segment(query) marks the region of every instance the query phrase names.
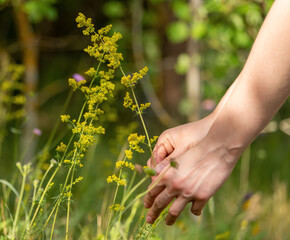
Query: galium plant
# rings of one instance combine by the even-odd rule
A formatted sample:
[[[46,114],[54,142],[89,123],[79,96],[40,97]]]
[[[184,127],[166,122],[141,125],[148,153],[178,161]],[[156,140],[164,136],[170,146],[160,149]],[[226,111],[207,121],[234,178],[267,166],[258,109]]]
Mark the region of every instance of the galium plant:
[[[96,31],[91,19],[80,13],[76,19],[79,28],[83,28],[83,34],[90,37],[91,45],[84,49],[87,53],[97,61],[96,67],[90,67],[86,73],[91,79],[90,84],[84,79],[69,78],[68,82],[73,91],[80,91],[85,99],[78,117],[74,119],[69,115],[61,115],[61,121],[71,126],[71,137],[67,143],[60,142],[56,149],[56,154],[41,175],[29,164],[16,163],[22,178],[20,193],[6,180],[1,182],[4,187],[4,201],[8,203],[11,190],[15,195],[15,201],[16,207],[15,214],[10,214],[9,208],[1,204],[2,220],[1,228],[4,234],[11,239],[32,239],[42,236],[48,236],[53,240],[55,228],[62,229],[62,225],[58,225],[57,219],[64,217],[62,209],[65,209],[65,239],[70,239],[69,228],[73,190],[76,184],[83,180],[83,177],[78,175],[78,170],[83,167],[86,152],[96,141],[97,136],[105,133],[105,128],[99,124],[99,118],[104,112],[101,107],[103,103],[113,96],[115,85],[112,81],[116,70],[120,70],[123,75],[121,82],[126,88],[126,93],[124,99],[124,107],[130,109],[139,116],[145,135],[139,135],[135,133],[130,134],[128,138],[128,147],[123,154],[123,158],[116,162],[114,173],[107,178],[107,182],[116,184],[112,202],[108,207],[109,217],[104,222],[102,231],[98,233],[98,239],[125,239],[132,238],[139,239],[148,238],[162,218],[163,213],[153,226],[147,225],[144,218],[145,210],[140,204],[140,200],[149,190],[137,194],[137,190],[150,176],[155,175],[155,170],[146,167],[142,170],[139,165],[134,164],[133,157],[136,153],[144,153],[148,149],[154,162],[152,151],[152,146],[158,137],[150,138],[143,116],[144,111],[149,107],[151,103],[143,103],[139,104],[134,89],[139,80],[143,78],[148,70],[147,66],[132,75],[126,75],[121,65],[123,58],[122,54],[118,52],[118,40],[122,37],[120,33],[114,33],[110,36],[111,25]],[[142,179],[136,182],[137,171],[146,173]],[[132,220],[138,218],[139,227],[133,229]],[[52,198],[48,196],[56,191],[56,185],[59,189],[58,194]],[[58,182],[57,178],[63,178],[62,182]],[[117,197],[123,192],[121,200]],[[129,177],[128,170],[133,172]],[[28,191],[26,186],[32,186]]]
[[[24,84],[19,81],[24,72],[24,67],[21,65],[12,63],[7,59],[3,57],[2,61],[0,65],[0,117],[1,115],[0,122],[0,156],[2,151],[3,141],[7,133],[7,127],[9,122],[23,119],[25,112],[23,105],[26,103],[26,99],[23,93],[24,88]]]

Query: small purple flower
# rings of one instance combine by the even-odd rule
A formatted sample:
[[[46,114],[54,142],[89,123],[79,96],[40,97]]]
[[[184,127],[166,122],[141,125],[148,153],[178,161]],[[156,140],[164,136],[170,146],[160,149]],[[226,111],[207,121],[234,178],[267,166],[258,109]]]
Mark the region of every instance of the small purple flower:
[[[85,79],[81,74],[75,73],[74,75],[73,73],[73,78],[78,82],[85,80]]]
[[[38,136],[41,136],[42,135],[42,131],[38,128],[34,128],[33,131],[34,134]]]

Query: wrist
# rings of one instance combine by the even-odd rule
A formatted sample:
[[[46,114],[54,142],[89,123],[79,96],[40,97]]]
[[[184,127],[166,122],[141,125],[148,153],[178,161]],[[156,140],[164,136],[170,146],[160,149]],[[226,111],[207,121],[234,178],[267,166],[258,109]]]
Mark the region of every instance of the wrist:
[[[213,115],[213,121],[205,138],[205,144],[209,146],[211,145],[221,147],[219,148],[224,148],[227,152],[236,156],[239,156],[253,140],[256,134],[250,129],[247,127],[252,123],[248,123],[241,117],[233,111],[226,111],[219,114]]]

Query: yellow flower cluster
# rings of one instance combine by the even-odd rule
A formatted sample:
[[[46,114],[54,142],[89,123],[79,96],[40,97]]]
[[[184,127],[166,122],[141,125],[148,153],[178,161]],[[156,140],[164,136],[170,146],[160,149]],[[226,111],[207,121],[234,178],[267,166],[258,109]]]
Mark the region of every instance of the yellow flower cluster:
[[[19,81],[24,72],[24,67],[21,65],[15,64],[11,64],[3,67],[0,66],[1,77],[0,82],[0,116],[1,114],[0,124],[5,123],[3,122],[21,118],[25,116],[25,111],[23,106],[26,102],[26,98],[23,93],[24,88],[24,84]],[[18,105],[12,108],[11,105]]]
[[[137,133],[133,133],[129,135],[128,140],[130,149],[134,150],[135,151],[140,153],[144,153],[144,151],[139,145],[143,143],[144,143],[145,139],[145,136],[143,135],[138,136],[138,134]]]
[[[86,84],[86,80],[78,81],[77,81],[73,78],[69,78],[68,81],[69,85],[72,87],[73,91],[77,90],[77,89]]]
[[[152,138],[150,138],[150,143],[153,144],[157,141],[158,137],[159,136],[155,136]]]
[[[80,12],[77,18],[76,17],[76,22],[79,24],[76,26],[80,28],[85,27],[85,30],[83,30],[83,34],[85,35],[89,35],[95,31],[94,24],[92,24],[92,20],[91,18],[87,18],[81,13]]]
[[[75,20],[78,24],[79,29],[80,28],[84,27],[83,34],[86,35],[91,35],[92,46],[88,46],[85,50],[89,55],[97,59],[102,62],[108,61],[107,66],[115,69],[120,66],[120,62],[123,58],[122,54],[117,52],[118,44],[117,46],[117,41],[123,37],[120,33],[115,33],[110,37],[106,35],[111,29],[113,25],[109,25],[101,29],[96,33],[93,25],[90,18],[86,18],[81,12]]]
[[[115,182],[120,185],[124,185],[124,186],[126,185],[126,181],[125,180],[118,177],[114,174],[111,176],[110,176],[107,178],[107,182],[110,183]]]
[[[151,104],[150,102],[143,104],[142,105],[141,103],[139,108],[141,113],[143,113],[145,109],[149,108],[151,105]]]
[[[67,146],[62,142],[57,146],[56,151],[61,152],[65,152],[67,147]]]
[[[74,182],[71,184],[74,185],[77,183],[78,183],[83,180],[83,177],[79,176],[81,177],[76,178]]]
[[[68,115],[61,115],[60,118],[61,116],[61,121],[64,122],[69,122],[70,120],[70,116]]]
[[[128,167],[129,169],[134,170],[135,168],[133,164],[127,161],[117,161],[116,164],[116,168]]]
[[[97,72],[94,67],[92,67],[87,71],[84,73],[87,75],[93,77],[95,76]]]
[[[133,153],[131,149],[127,150],[125,150],[125,155],[127,159],[131,160],[133,157]]]
[[[97,68],[92,67],[85,73],[93,79],[89,86],[86,86],[86,80],[76,81],[73,77],[68,80],[69,84],[75,92],[78,88],[85,96],[86,101],[80,116],[77,121],[68,115],[61,115],[61,122],[69,122],[73,125],[72,132],[74,135],[73,148],[70,152],[66,150],[70,147],[62,143],[57,147],[58,157],[62,159],[64,163],[82,167],[81,161],[84,157],[85,153],[90,146],[95,143],[97,134],[105,134],[105,129],[101,126],[95,126],[94,120],[98,120],[99,116],[105,112],[100,108],[100,104],[107,100],[112,96],[115,89],[115,84],[110,81],[114,78],[115,69],[120,65],[120,60],[122,60],[122,55],[116,51],[118,47],[117,42],[122,36],[118,33],[114,33],[111,37],[107,35],[112,27],[111,25],[101,29],[96,32],[91,19],[85,17],[81,12],[76,19],[79,28],[84,28],[83,34],[90,36],[92,45],[88,47],[84,50],[94,57],[100,62]],[[101,63],[106,63],[108,68],[105,70],[99,71]],[[98,78],[99,85],[92,85],[96,78]],[[64,153],[65,155],[61,157],[58,153]]]
[[[123,105],[125,108],[129,108],[133,111],[136,111],[137,107],[137,105],[133,104],[133,101],[130,96],[129,92],[126,92],[126,96],[124,97],[124,101]]]
[[[148,67],[144,67],[144,68],[139,71],[140,72],[133,73],[133,76],[129,75],[125,76],[122,77],[121,82],[121,83],[127,87],[131,87],[135,86],[138,81],[139,80],[143,78],[146,74],[148,71]]]
[[[113,204],[115,205],[111,205],[109,208],[110,210],[115,211],[121,211],[125,209],[125,207],[120,205],[121,204]]]

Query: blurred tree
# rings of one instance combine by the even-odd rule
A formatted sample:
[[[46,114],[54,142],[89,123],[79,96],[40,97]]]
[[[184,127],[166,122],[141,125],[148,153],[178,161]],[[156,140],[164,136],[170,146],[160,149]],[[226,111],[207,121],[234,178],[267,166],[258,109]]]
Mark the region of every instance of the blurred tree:
[[[39,23],[45,18],[53,20],[57,17],[57,13],[53,5],[56,1],[54,0],[43,0],[39,1],[33,0],[26,1],[20,0],[1,0],[0,5],[9,6],[13,8],[15,24],[16,24],[16,31],[18,34],[22,52],[22,61],[25,68],[24,82],[27,101],[25,106],[27,115],[27,119],[22,137],[22,147],[25,148],[26,144],[32,142],[26,155],[24,162],[31,158],[35,153],[35,143],[33,140],[33,129],[38,126],[38,119],[36,107],[38,102],[36,94],[39,78],[39,38],[35,32],[33,25]]]

